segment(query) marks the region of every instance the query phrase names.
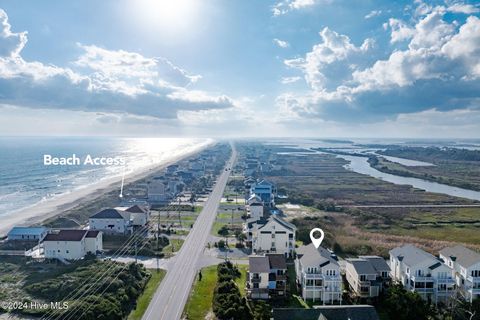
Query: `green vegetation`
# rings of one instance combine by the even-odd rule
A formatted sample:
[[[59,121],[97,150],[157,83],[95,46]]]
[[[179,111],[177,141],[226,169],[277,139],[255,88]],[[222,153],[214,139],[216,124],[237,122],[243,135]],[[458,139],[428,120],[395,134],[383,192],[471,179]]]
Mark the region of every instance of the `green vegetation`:
[[[168,257],[173,255],[173,253],[178,252],[182,246],[184,242],[184,240],[182,239],[171,239],[170,242],[170,244],[163,249],[164,254]]]
[[[288,197],[288,202],[314,207],[327,211],[338,211],[338,206],[361,205],[393,204],[397,205],[406,204],[435,204],[448,203],[467,204],[473,202],[466,199],[458,198],[440,194],[425,192],[406,185],[397,185],[383,181],[345,169],[344,166],[349,162],[330,154],[313,154],[306,157],[298,157],[286,154],[277,155],[277,161],[285,162],[282,172],[274,172],[264,178],[276,183],[279,190],[284,190]]]
[[[214,292],[218,284],[218,278],[223,279],[220,281],[225,281],[228,277],[235,287],[234,291],[239,293],[240,297],[245,297],[245,291],[244,289],[246,281],[247,265],[234,266],[230,263],[223,263],[217,266],[211,266],[201,269],[201,279],[198,275],[185,308],[185,313],[188,320],[204,319],[207,317],[208,313],[212,311],[212,302],[214,298]],[[245,299],[240,298],[240,302]]]
[[[421,296],[417,293],[408,291],[400,284],[393,284],[388,290],[381,304],[377,307],[381,312],[385,319],[394,320],[411,320],[409,319],[424,320],[433,319],[435,312],[434,308],[421,298]]]
[[[240,277],[240,271],[230,262],[225,262],[218,265],[217,272],[218,281],[214,291],[213,302],[212,309],[216,316],[220,320],[247,320],[252,319],[252,315],[245,298],[241,295],[240,290],[234,280],[235,279]]]
[[[166,270],[161,270],[157,271],[151,270],[151,277],[147,284],[143,293],[137,300],[136,308],[129,314],[128,320],[140,320],[145,312],[155,292],[166,274]]]
[[[192,291],[185,308],[185,312],[187,319],[192,320],[201,320],[205,319],[208,313],[211,309],[213,298],[213,294],[217,281],[217,266],[209,266],[201,270],[202,277],[201,282],[198,277],[193,287]]]
[[[160,236],[158,239],[154,238],[145,239],[142,237],[137,237],[137,245],[138,251],[136,251],[134,244],[136,242],[131,242],[131,244],[126,252],[124,251],[126,255],[134,255],[154,257],[164,257],[166,253],[171,252],[171,242],[168,238],[164,236]],[[116,235],[104,235],[103,240],[103,244],[104,248],[107,253],[113,253],[124,245],[124,243],[130,239],[130,236]]]
[[[69,304],[68,313],[76,312],[76,317],[84,319],[116,319],[126,317],[134,306],[137,299],[143,291],[151,275],[144,267],[138,264],[130,264],[126,265],[112,261],[86,260],[78,261],[66,266],[49,263],[31,263],[25,258],[2,258],[0,265],[0,277],[3,296],[2,300],[7,302],[22,301],[27,303],[34,302],[41,303],[60,302],[67,297],[72,297],[72,293],[85,294],[81,299],[78,295],[76,299],[65,301]],[[47,309],[32,309],[28,308],[14,311],[26,316],[43,316],[51,311]],[[90,291],[91,286],[86,284],[93,283],[92,275],[102,275],[106,268],[111,268],[109,272],[100,278],[94,291]],[[15,279],[10,277],[15,274]],[[67,311],[57,311],[58,313]]]
[[[383,158],[374,156],[369,159],[370,164],[378,170],[388,173],[403,176],[413,177],[473,190],[480,190],[480,151],[454,148],[420,147],[400,147],[390,147],[383,151],[377,152],[384,155],[417,160],[429,162],[435,164],[434,166],[406,166],[393,162],[387,160]]]

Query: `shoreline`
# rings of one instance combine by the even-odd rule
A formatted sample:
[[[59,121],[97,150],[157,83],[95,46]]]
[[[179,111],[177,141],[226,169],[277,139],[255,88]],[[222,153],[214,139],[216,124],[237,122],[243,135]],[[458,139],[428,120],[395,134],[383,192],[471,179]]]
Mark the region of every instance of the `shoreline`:
[[[64,194],[52,199],[38,203],[14,213],[15,214],[0,218],[1,222],[0,227],[0,238],[6,236],[13,226],[29,226],[41,223],[64,212],[64,211],[69,210],[86,201],[92,201],[101,197],[105,194],[116,189],[120,190],[120,186],[122,175],[103,179],[87,187]],[[159,164],[154,164],[143,168],[136,172],[132,172],[125,175],[124,182],[126,184],[139,180],[157,171],[165,168],[200,152],[213,145],[216,141],[211,141],[201,146],[197,149],[175,157]]]

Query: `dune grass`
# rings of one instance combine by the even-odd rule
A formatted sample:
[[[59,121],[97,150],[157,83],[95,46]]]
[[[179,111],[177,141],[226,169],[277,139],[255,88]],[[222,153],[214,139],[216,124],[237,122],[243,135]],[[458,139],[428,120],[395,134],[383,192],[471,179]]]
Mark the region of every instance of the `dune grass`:
[[[132,310],[127,320],[134,320],[141,319],[147,308],[156,290],[160,284],[166,273],[165,269],[158,272],[155,270],[151,270],[152,275],[146,286],[146,287],[142,295],[138,298],[137,303],[136,309]]]

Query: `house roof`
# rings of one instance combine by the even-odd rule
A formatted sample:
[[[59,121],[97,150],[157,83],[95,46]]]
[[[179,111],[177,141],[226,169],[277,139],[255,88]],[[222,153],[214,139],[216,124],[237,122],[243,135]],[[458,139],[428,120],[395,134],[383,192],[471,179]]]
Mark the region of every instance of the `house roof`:
[[[269,263],[271,269],[287,269],[287,267],[285,257],[283,254],[267,254],[266,256],[268,257]]]
[[[278,216],[276,215],[272,215],[267,219],[267,223],[266,223],[261,227],[259,229],[263,228],[266,224],[270,223],[274,223],[274,222],[278,223],[287,229],[291,231],[295,231],[296,230],[296,226],[288,222],[287,222]]]
[[[294,319],[311,320],[317,320],[321,319],[332,320],[378,320],[379,318],[373,306],[367,305],[332,305],[328,306],[321,306],[309,309],[297,308],[273,308],[273,320],[290,320]]]
[[[362,275],[373,275],[377,273],[375,269],[372,265],[370,261],[362,259],[356,258],[352,258],[350,259],[346,259],[347,263],[351,264],[355,270],[357,274]]]
[[[249,259],[249,272],[254,273],[268,273],[270,270],[270,266],[268,257],[264,256],[250,256]]]
[[[267,180],[263,179],[257,183],[256,184],[256,185],[265,186],[271,186],[275,185]]]
[[[131,207],[125,210],[125,211],[133,213],[145,213],[148,211],[145,208],[138,205],[135,205]]]
[[[47,234],[43,240],[44,242],[47,241],[79,241],[83,239],[88,232],[87,230],[59,230],[51,233]]]
[[[105,209],[97,213],[90,217],[90,218],[99,219],[125,219],[126,216],[128,216],[128,213],[124,211],[116,209],[108,208],[110,209]]]
[[[408,244],[401,247],[397,247],[391,250],[390,254],[396,257],[403,257],[403,262],[408,265],[411,266],[426,262],[430,262],[434,264],[438,262],[438,259],[434,256],[410,244]]]
[[[262,204],[263,202],[261,198],[257,195],[255,194],[251,194],[249,198],[247,199],[247,203],[249,204],[258,203]]]
[[[302,246],[297,249],[297,255],[299,259],[303,266],[324,266],[330,263],[336,264],[338,267],[338,262],[334,259],[329,251],[322,247],[316,249],[312,243],[306,246]]]
[[[439,253],[444,256],[449,257],[456,257],[455,261],[460,265],[467,268],[475,264],[480,263],[480,254],[472,250],[460,245],[456,245],[458,246],[443,248]]]
[[[389,266],[386,261],[382,257],[376,256],[359,256],[359,258],[366,260],[368,260],[372,265],[374,269],[378,272],[386,271],[390,271],[391,270]]]
[[[46,227],[14,227],[9,231],[8,236],[17,235],[40,235],[49,229],[45,228]]]
[[[101,231],[91,230],[87,232],[86,237],[87,238],[96,238],[100,232]]]

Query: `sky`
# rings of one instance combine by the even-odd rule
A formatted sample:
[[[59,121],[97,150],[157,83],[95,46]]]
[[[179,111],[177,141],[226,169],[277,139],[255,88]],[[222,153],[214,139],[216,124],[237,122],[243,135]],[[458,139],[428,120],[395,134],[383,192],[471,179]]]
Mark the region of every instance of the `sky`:
[[[480,138],[480,1],[463,1],[293,0],[134,0],[70,1],[0,0],[0,135],[179,136],[210,137],[275,137],[426,138]]]

